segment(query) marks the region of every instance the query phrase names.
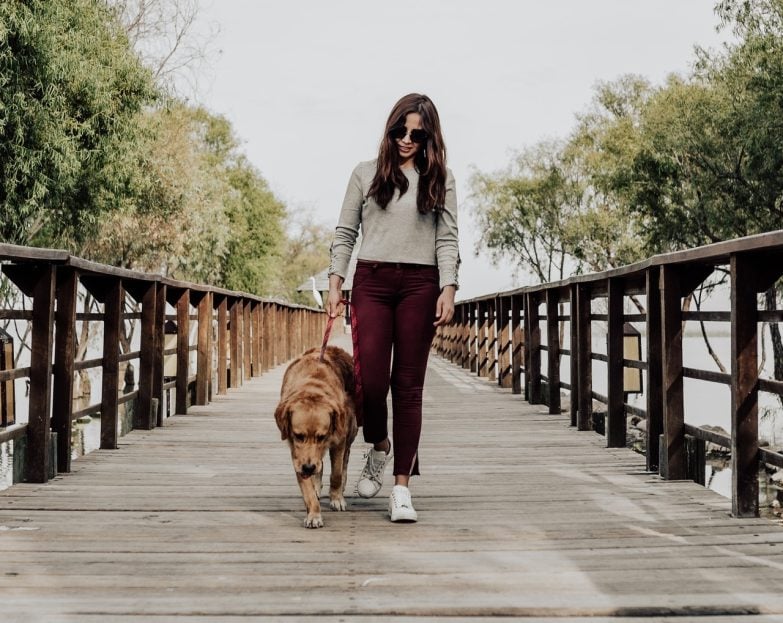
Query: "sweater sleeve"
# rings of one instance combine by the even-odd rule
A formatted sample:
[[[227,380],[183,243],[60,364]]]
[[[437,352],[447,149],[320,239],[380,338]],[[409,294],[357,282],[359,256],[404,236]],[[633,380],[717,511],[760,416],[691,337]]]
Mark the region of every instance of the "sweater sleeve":
[[[458,288],[458,271],[460,260],[459,256],[456,184],[450,168],[447,173],[445,203],[443,211],[438,215],[436,230],[435,247],[437,263],[440,275],[440,289],[448,285],[453,285]]]
[[[336,274],[345,280],[349,263],[356,240],[361,222],[361,213],[364,197],[359,170],[359,164],[354,170],[349,180],[338,222],[330,249],[330,260],[329,275]]]

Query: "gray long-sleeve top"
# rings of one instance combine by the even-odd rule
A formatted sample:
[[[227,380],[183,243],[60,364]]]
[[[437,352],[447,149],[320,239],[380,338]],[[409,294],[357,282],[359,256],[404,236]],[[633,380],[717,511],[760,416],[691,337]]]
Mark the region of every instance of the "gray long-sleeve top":
[[[432,213],[422,214],[417,210],[416,202],[419,174],[414,168],[403,169],[410,186],[403,197],[397,189],[385,210],[367,195],[376,171],[376,160],[358,163],[350,178],[332,244],[329,273],[345,278],[350,258],[361,226],[362,240],[357,259],[384,262],[399,262],[438,266],[441,290],[446,285],[458,286],[458,268],[459,262],[458,243],[457,202],[454,176],[447,168],[445,207],[437,216]]]

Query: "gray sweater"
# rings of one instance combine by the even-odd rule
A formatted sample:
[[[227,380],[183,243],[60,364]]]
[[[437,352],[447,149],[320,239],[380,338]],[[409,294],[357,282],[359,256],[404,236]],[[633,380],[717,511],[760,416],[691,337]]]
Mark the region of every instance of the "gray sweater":
[[[458,285],[457,275],[459,262],[458,245],[457,202],[454,177],[450,169],[447,170],[445,209],[436,217],[433,213],[422,214],[417,210],[416,201],[419,175],[414,168],[402,169],[409,180],[409,188],[401,198],[397,190],[385,210],[367,195],[376,170],[376,160],[358,163],[349,181],[332,245],[329,273],[345,278],[350,258],[361,226],[362,234],[358,258],[362,260],[409,263],[438,266],[441,290],[446,285]]]

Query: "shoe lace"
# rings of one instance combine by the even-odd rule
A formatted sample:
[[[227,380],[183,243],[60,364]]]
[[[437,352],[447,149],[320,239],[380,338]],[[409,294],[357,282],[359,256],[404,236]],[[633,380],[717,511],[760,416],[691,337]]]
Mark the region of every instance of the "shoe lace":
[[[362,480],[366,478],[375,481],[381,480],[386,461],[385,457],[379,460],[374,459],[370,451],[367,451],[364,455],[365,465],[362,471],[361,476]]]

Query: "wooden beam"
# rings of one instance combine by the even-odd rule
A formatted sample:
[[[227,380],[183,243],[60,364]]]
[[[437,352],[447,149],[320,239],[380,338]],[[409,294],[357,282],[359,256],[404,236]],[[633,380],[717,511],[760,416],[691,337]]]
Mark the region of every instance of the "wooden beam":
[[[190,289],[183,289],[179,295],[176,302],[177,326],[177,351],[175,413],[180,414],[186,414],[188,405],[188,383],[190,372],[190,344],[189,340],[190,330],[190,301],[191,293]]]
[[[211,293],[207,293],[198,303],[197,363],[197,375],[195,404],[200,405],[206,405],[209,401],[209,387],[211,380],[212,358],[212,321],[213,313]]]
[[[57,436],[57,472],[66,473],[71,471],[71,441],[74,383],[74,363],[76,347],[75,328],[77,305],[77,291],[79,280],[78,272],[70,268],[62,267],[57,270],[54,361],[53,376],[53,396],[51,429]]]
[[[646,417],[647,421],[645,445],[646,467],[648,471],[655,472],[659,471],[659,438],[663,431],[663,405],[661,299],[659,285],[660,280],[658,267],[652,267],[647,270],[646,281],[646,315],[647,376]]]
[[[532,404],[541,404],[542,400],[541,383],[541,334],[539,316],[539,301],[536,294],[528,294],[528,303],[527,308],[529,323],[530,338],[527,342],[529,345],[529,364],[526,369],[529,369],[530,394],[528,401]]]
[[[759,487],[758,482],[758,389],[757,300],[754,276],[756,268],[751,258],[740,255],[732,255],[730,263],[731,298],[731,399],[732,403],[731,418],[732,514],[736,517],[755,517],[759,515],[758,500]]]
[[[119,430],[118,425],[118,395],[120,387],[119,360],[124,294],[121,279],[113,278],[105,284],[103,332],[103,356],[101,410],[100,443],[101,449],[116,449],[118,445]]]
[[[243,317],[242,325],[243,329],[243,357],[244,379],[249,381],[252,377],[252,366],[253,338],[250,301],[246,299],[242,299],[241,306]]]
[[[511,298],[511,362],[512,394],[522,394],[522,388],[521,377],[522,371],[522,359],[524,344],[524,333],[522,325],[523,305],[523,296],[514,294]]]
[[[570,309],[569,329],[570,347],[571,352],[569,361],[570,379],[571,390],[570,391],[570,420],[571,426],[577,427],[579,404],[579,385],[578,362],[579,355],[578,350],[579,346],[578,333],[578,285],[572,284],[569,289],[570,301],[569,305]]]
[[[560,385],[560,344],[558,314],[559,296],[557,289],[547,289],[546,294],[547,323],[547,347],[548,405],[550,414],[559,414],[561,410]]]
[[[241,302],[236,298],[231,301],[229,308],[230,322],[230,363],[229,388],[239,388],[242,383],[242,358],[241,353],[242,337],[242,325],[240,308]]]
[[[52,264],[27,268],[32,287],[33,308],[32,312],[29,414],[27,429],[27,456],[24,477],[27,482],[46,483],[50,472],[50,411],[55,292],[56,282],[56,269]]]
[[[163,426],[165,414],[165,399],[163,387],[164,363],[165,329],[167,297],[167,285],[161,282],[156,282],[156,292],[155,323],[153,329],[154,336],[153,359],[153,397],[158,400],[157,418],[154,425]]]
[[[469,371],[477,375],[478,371],[478,302],[468,303],[469,307],[469,314],[470,320],[468,344],[469,346]]]
[[[477,305],[477,349],[478,351],[476,372],[479,377],[487,375],[488,360],[487,349],[488,343],[487,320],[488,314],[486,301],[479,301]]]
[[[155,424],[153,417],[153,379],[155,355],[155,324],[156,320],[157,286],[156,282],[150,282],[141,297],[142,311],[140,338],[139,401],[139,407],[134,415],[134,428],[149,430],[153,428]]]
[[[682,311],[681,306],[682,292],[679,279],[681,267],[670,265],[661,266],[660,277],[662,354],[663,422],[663,436],[664,446],[662,450],[663,461],[660,467],[661,477],[670,480],[680,480],[686,478],[687,461],[684,436],[684,397],[682,363]]]
[[[220,295],[218,306],[218,314],[217,337],[218,342],[217,351],[217,395],[223,395],[227,393],[228,381],[227,357],[228,355],[228,303],[226,295]]]
[[[582,431],[592,430],[592,361],[591,352],[592,346],[591,323],[591,294],[590,285],[580,283],[577,287],[577,344],[575,349],[578,374],[578,399],[579,403],[577,423],[577,430]]]
[[[262,372],[261,353],[262,332],[261,327],[261,303],[257,301],[251,303],[252,329],[253,340],[252,341],[252,361],[251,372],[252,376],[256,377],[260,376]]]
[[[623,342],[623,332],[624,294],[622,280],[611,277],[608,281],[608,341],[607,346],[608,394],[607,419],[605,428],[607,447],[626,447],[626,422],[624,406]]]

